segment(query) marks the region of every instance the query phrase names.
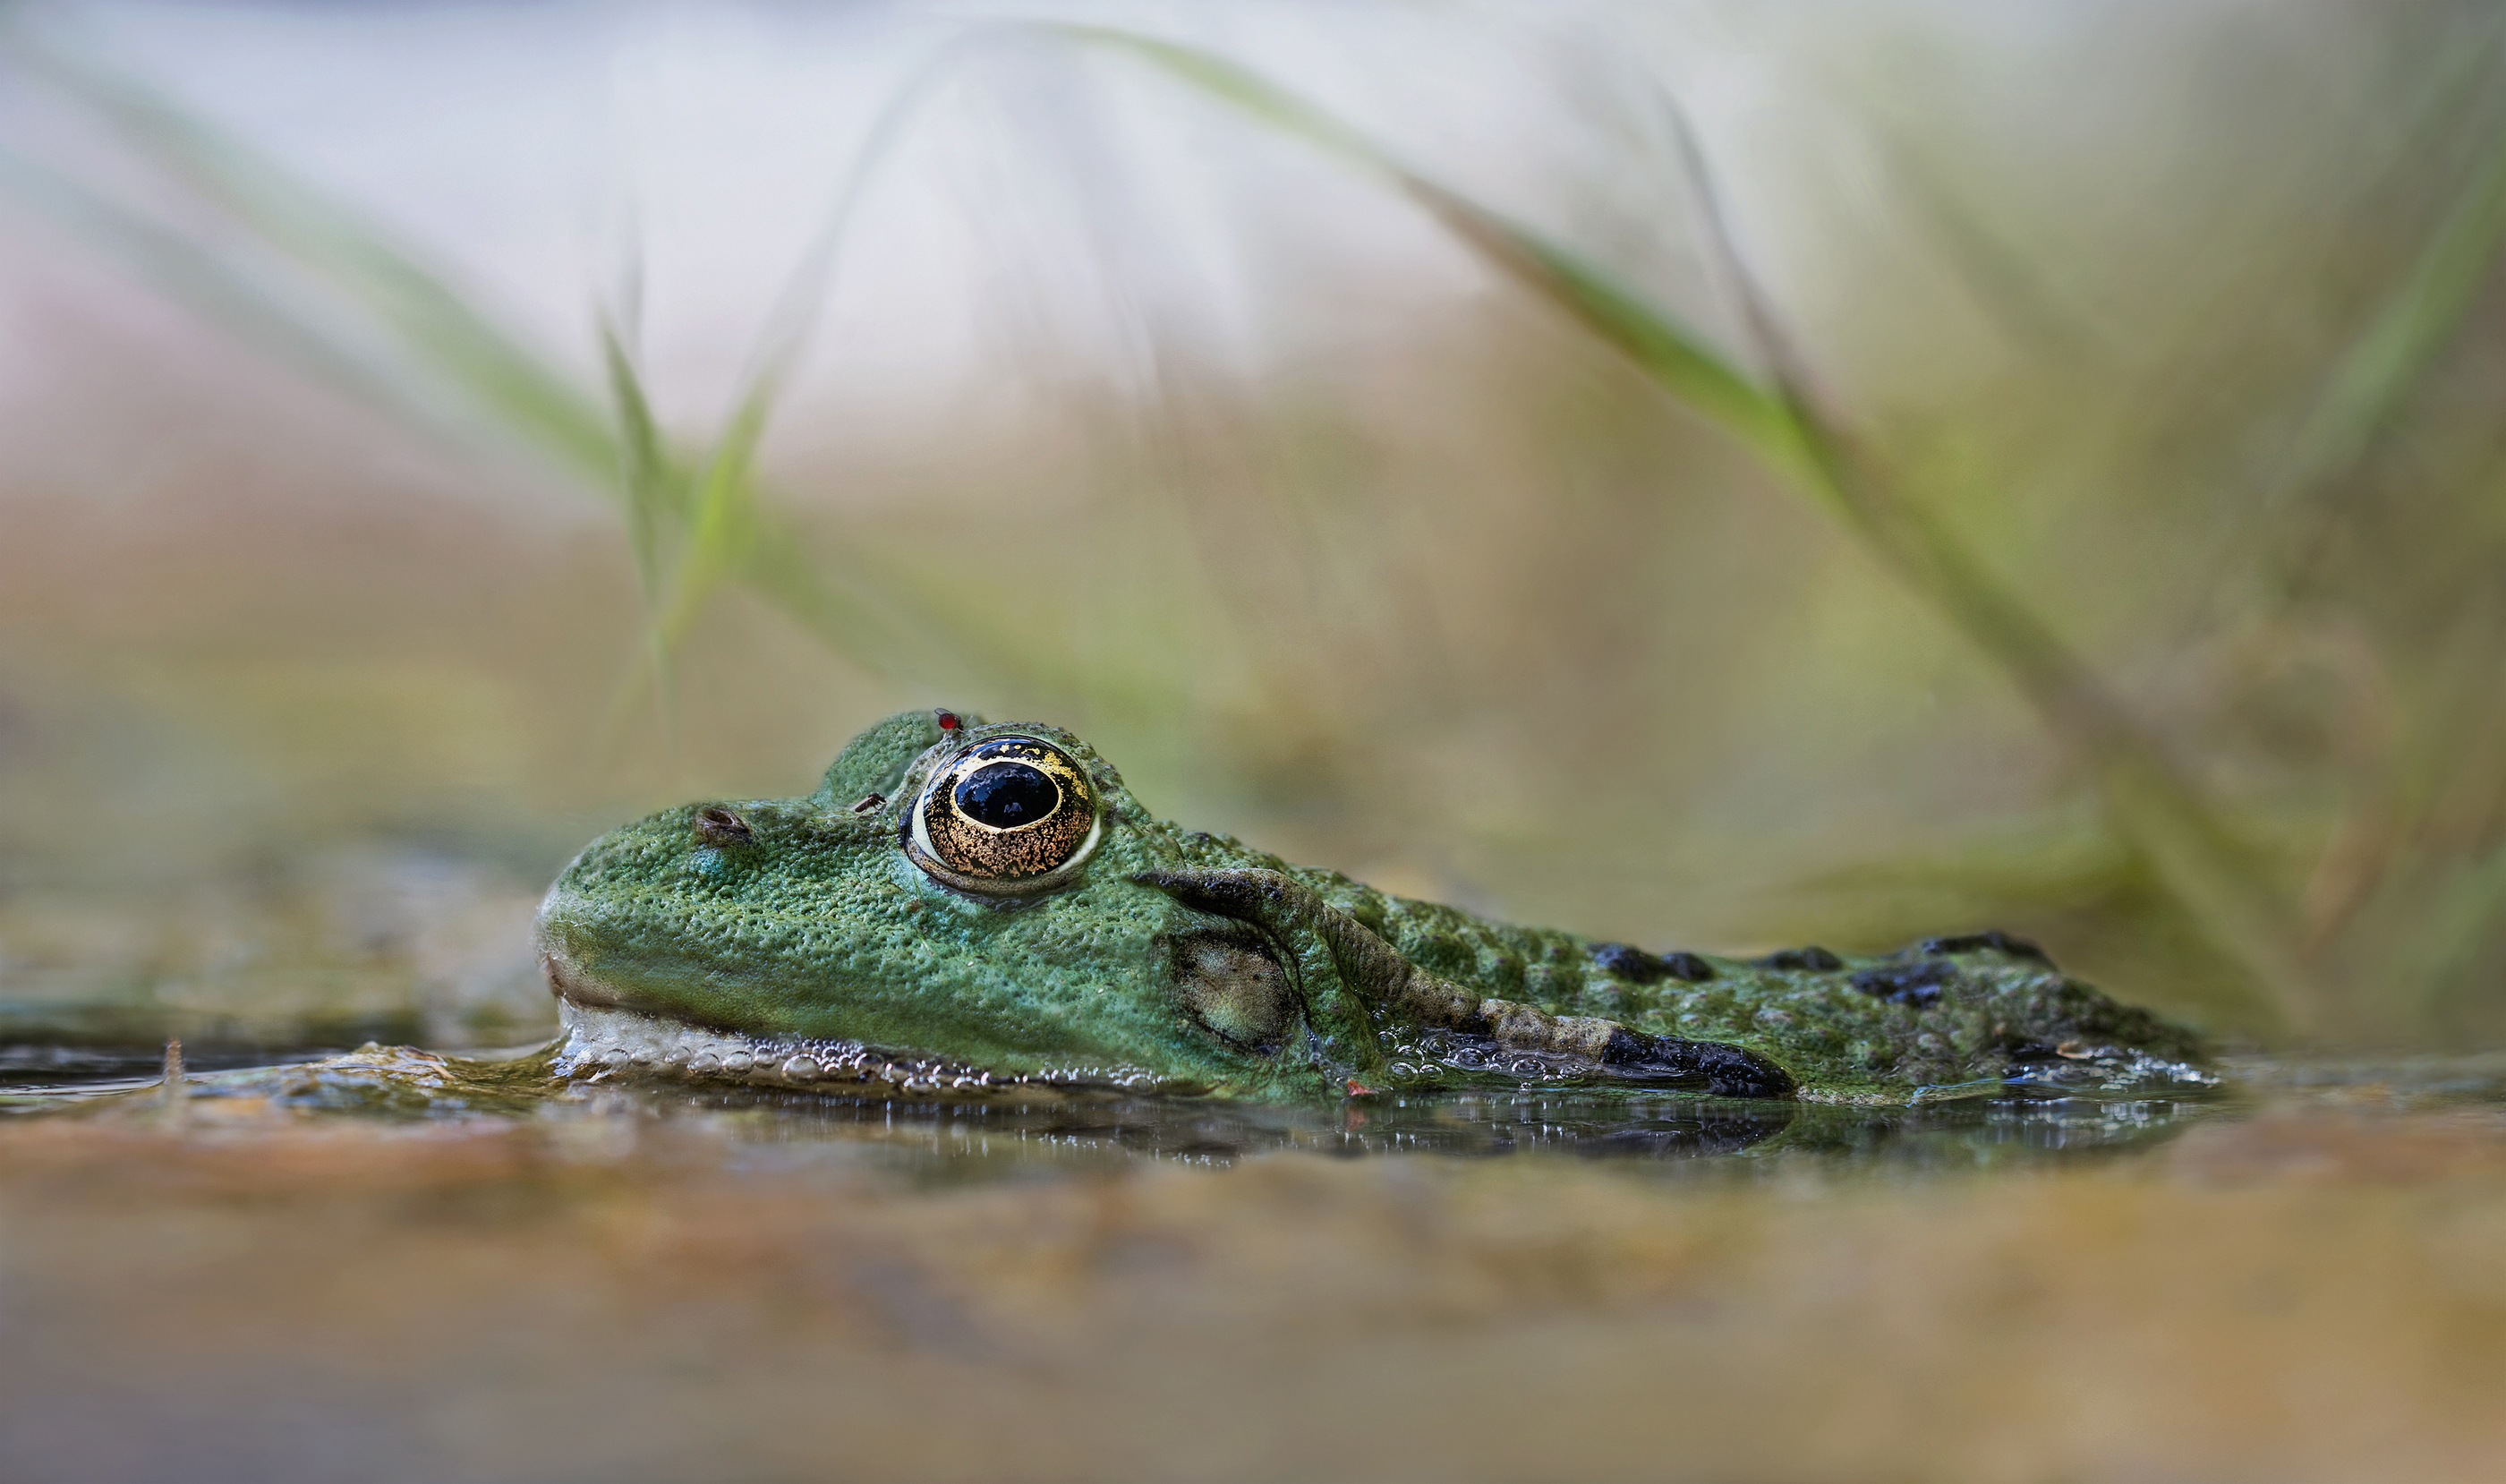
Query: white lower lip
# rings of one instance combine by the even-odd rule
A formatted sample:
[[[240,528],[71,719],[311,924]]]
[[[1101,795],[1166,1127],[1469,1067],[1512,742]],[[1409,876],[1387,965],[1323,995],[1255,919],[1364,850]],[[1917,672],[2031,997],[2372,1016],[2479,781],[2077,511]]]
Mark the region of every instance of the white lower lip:
[[[560,1016],[564,1036],[553,1069],[561,1076],[594,1081],[642,1071],[779,1087],[810,1087],[880,1097],[955,1098],[978,1097],[1019,1085],[975,1068],[906,1054],[891,1056],[857,1042],[797,1041],[706,1030],[622,1006],[590,1005],[560,995]]]
[[[1088,1068],[1001,1078],[984,1069],[907,1051],[891,1051],[855,1041],[798,1040],[707,1030],[613,1003],[589,1003],[577,995],[616,997],[614,991],[568,965],[568,989],[558,991],[562,1038],[552,1070],[558,1076],[590,1082],[650,1074],[777,1088],[802,1088],[873,1099],[911,1098],[919,1101],[992,1101],[1008,1095],[1026,1102],[1069,1093],[1158,1092],[1163,1079],[1134,1068]]]

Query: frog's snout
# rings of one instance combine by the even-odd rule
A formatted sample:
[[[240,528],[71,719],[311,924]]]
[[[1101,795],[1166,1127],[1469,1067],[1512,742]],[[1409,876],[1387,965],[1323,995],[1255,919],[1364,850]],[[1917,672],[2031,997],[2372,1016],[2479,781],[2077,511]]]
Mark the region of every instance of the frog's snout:
[[[562,878],[544,896],[534,921],[534,942],[543,980],[553,996],[565,1004],[599,1009],[635,1008],[628,995],[587,968],[569,945],[569,923],[583,902]]]
[[[560,951],[543,945],[540,957],[542,976],[554,997],[576,1004],[596,1007],[621,1007],[624,1000],[599,980],[582,971]]]

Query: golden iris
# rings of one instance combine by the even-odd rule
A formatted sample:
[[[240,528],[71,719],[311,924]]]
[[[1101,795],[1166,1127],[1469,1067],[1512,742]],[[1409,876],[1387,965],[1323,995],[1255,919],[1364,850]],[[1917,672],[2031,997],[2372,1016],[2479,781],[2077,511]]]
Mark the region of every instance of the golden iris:
[[[993,890],[1022,887],[1073,863],[1095,837],[1096,800],[1084,772],[1065,752],[1037,739],[1016,736],[993,739],[973,746],[938,769],[924,787],[911,817],[912,837],[925,870],[954,885]]]

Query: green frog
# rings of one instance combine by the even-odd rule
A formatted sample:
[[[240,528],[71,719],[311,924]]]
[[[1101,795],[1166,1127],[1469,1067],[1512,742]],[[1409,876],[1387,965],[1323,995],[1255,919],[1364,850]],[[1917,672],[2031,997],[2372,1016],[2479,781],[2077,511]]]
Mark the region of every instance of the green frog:
[[[1892,955],[1847,957],[1809,947],[1747,959],[1594,941],[1388,894],[1328,870],[1294,865],[1228,836],[1182,829],[1134,799],[1111,764],[1068,731],[938,710],[892,715],[852,740],[807,797],[695,803],[650,815],[592,842],[554,884],[539,913],[539,951],[566,1028],[553,1065],[575,1079],[651,1072],[887,1097],[983,1099],[1058,1089],[1300,1102],[1497,1085],[1679,1090],[1739,1098],[1887,1103],[2014,1081],[2116,1088],[2209,1082],[2194,1035],[2066,977],[2032,944],[1995,932],[1931,939]]]

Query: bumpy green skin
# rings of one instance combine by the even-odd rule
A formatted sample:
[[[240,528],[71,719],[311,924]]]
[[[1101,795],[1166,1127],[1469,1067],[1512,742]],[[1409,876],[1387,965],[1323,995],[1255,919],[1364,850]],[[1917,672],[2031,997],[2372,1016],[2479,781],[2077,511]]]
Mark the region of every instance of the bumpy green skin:
[[[1176,944],[1259,935],[1242,921],[1195,908],[1134,876],[1199,870],[1280,871],[1380,936],[1410,963],[1477,993],[1665,1036],[1739,1044],[1789,1071],[1805,1098],[1900,1102],[1923,1087],[2000,1077],[2034,1065],[2058,1069],[2197,1058],[2192,1035],[2064,977],[2039,959],[1987,946],[1852,959],[1826,972],[1707,957],[1711,979],[1639,981],[1650,960],[1605,967],[1595,943],[1564,932],[1500,925],[1446,906],[1390,896],[1332,872],[1297,867],[1226,837],[1186,831],[1151,815],[1085,742],[1049,726],[969,727],[947,746],[930,712],[892,716],[853,740],[808,798],[730,802],[751,830],[749,841],[710,845],[697,832],[695,804],[654,814],[595,841],[563,873],[542,908],[541,934],[555,979],[593,985],[610,1001],[682,1022],[757,1036],[810,1037],[913,1049],[1008,1076],[1069,1080],[1146,1072],[1164,1090],[1283,1102],[1343,1096],[1352,1080],[1378,1092],[1471,1080],[1417,1055],[1417,1037],[1341,975],[1314,942],[1270,942],[1294,982],[1304,1026],[1265,1047],[1230,1041],[1179,995]],[[900,851],[899,824],[925,769],[962,743],[1013,731],[1053,741],[1080,762],[1099,789],[1105,838],[1074,886],[1037,898],[1005,901],[962,894],[928,880]],[[1912,969],[1919,1004],[1885,997]],[[876,791],[887,802],[858,814],[850,806]]]

